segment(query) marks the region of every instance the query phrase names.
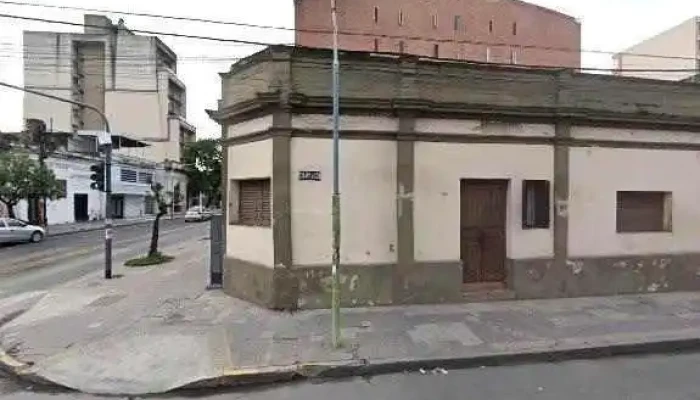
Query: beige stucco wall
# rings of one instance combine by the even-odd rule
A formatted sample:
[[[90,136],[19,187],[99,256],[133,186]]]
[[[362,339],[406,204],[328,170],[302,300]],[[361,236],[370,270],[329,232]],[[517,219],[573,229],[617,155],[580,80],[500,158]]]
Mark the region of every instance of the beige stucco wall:
[[[673,131],[654,130],[632,129],[616,129],[588,127],[576,127],[572,129],[571,136],[576,139],[601,140],[609,141],[632,142],[669,143],[677,143],[700,144],[700,135],[695,132]]]
[[[112,125],[112,131],[125,134],[138,139],[155,138],[166,138],[167,126],[167,103],[163,103],[158,92],[107,91],[105,95],[106,114]]]
[[[509,179],[506,234],[507,248],[507,257],[514,259],[549,257],[553,255],[553,229],[541,229],[523,230],[521,225],[522,179],[553,180],[553,151],[551,146],[500,144],[465,144],[416,142],[415,147],[414,227],[415,235],[415,260],[420,261],[452,261],[460,259],[460,179]]]
[[[361,264],[396,263],[396,143],[392,141],[360,140],[343,140],[340,147],[341,236],[341,259],[343,263]],[[330,265],[331,258],[332,140],[325,139],[293,138],[291,145],[291,176],[292,237],[293,261],[295,265]],[[300,170],[317,170],[321,172],[321,181],[298,181],[298,175]]]
[[[688,69],[692,70],[696,68],[696,62],[698,41],[697,18],[692,18],[666,31],[652,37],[624,51],[623,54],[617,55],[615,60],[618,68],[623,70],[621,75],[628,76],[668,80],[680,80],[693,75],[693,71],[681,72],[663,72],[623,71],[633,69]]]
[[[456,135],[483,135],[529,137],[554,137],[554,126],[550,124],[528,124],[491,122],[485,123],[481,121],[469,120],[416,118],[415,131],[421,133],[453,134]]]
[[[569,257],[616,255],[657,254],[700,252],[700,215],[697,206],[700,195],[700,181],[695,178],[700,171],[700,152],[689,151],[595,148],[571,148],[570,160],[569,241]],[[624,190],[647,191],[672,191],[672,232],[632,233],[616,233],[616,192]]]
[[[347,130],[374,131],[396,131],[398,128],[398,118],[366,116],[340,116],[340,130]],[[332,116],[324,114],[307,114],[303,115],[294,115],[292,118],[292,127],[295,129],[319,129],[326,130],[332,128]]]
[[[228,126],[227,131],[227,137],[229,138],[241,136],[265,131],[272,127],[273,119],[273,115],[266,115],[261,117],[245,121],[238,124]]]
[[[60,131],[69,132],[73,131],[71,116],[72,114],[72,108],[71,104],[60,102],[44,97],[28,94],[24,94],[24,119],[35,118],[45,121],[48,129],[52,127],[54,131]],[[68,90],[55,90],[37,89],[44,93],[56,96],[65,97],[70,97],[72,91]]]
[[[255,227],[236,225],[227,225],[226,255],[235,258],[271,267],[274,265],[273,237],[272,227]],[[230,179],[263,178],[272,176],[272,139],[230,147],[228,149],[228,186],[225,190],[230,191]],[[227,208],[227,214],[224,219],[228,221],[231,210]],[[229,199],[229,206],[233,200]]]

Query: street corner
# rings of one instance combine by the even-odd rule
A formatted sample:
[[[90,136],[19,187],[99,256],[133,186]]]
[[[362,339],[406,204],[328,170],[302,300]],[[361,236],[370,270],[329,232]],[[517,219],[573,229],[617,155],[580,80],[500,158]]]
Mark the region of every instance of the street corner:
[[[24,362],[18,359],[0,345],[0,373],[3,373],[21,382],[25,382],[44,387],[48,387],[65,388],[65,387],[42,376],[35,371],[33,363],[29,362]]]
[[[289,382],[305,378],[298,364],[284,366],[267,366],[251,368],[224,368],[215,376],[207,378],[202,378],[197,380],[173,389],[174,390],[207,389],[226,387],[235,387]]]
[[[47,291],[33,291],[31,292],[27,292],[4,298],[0,298],[0,327],[13,320],[23,313],[30,309],[42,299],[47,293]]]
[[[222,368],[217,367],[207,336],[195,333],[183,334],[176,332],[147,333],[141,330],[134,330],[76,346],[38,361],[32,368],[33,372],[64,387],[86,393],[105,395],[143,395],[164,393],[203,381],[212,381],[222,376]]]
[[[81,313],[84,309],[104,297],[105,295],[104,291],[95,289],[91,290],[78,290],[65,288],[50,291],[40,292],[24,299],[19,295],[14,297],[21,297],[13,302],[8,301],[7,310],[11,309],[10,304],[14,304],[15,308],[15,312],[13,318],[4,321],[0,320],[4,324],[0,324],[0,334],[9,332],[10,330],[23,329],[30,326],[36,326],[50,320],[57,318]],[[2,306],[0,303],[0,310]]]

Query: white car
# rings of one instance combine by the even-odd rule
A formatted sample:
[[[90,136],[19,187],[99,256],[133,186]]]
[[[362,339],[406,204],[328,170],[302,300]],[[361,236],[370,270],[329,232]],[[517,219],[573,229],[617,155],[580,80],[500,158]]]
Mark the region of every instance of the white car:
[[[29,224],[19,220],[8,218],[0,218],[0,243],[31,242],[36,243],[42,241],[45,235],[45,231],[42,227]]]
[[[185,215],[185,222],[198,221],[205,221],[211,218],[211,212],[206,209],[199,207],[193,207],[188,209]]]

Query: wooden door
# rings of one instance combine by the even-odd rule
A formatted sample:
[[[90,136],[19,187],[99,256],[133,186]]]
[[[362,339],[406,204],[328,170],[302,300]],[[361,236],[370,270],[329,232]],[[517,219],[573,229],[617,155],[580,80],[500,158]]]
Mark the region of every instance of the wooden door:
[[[506,242],[505,235],[508,180],[495,180],[463,179],[461,183],[461,208],[460,212],[461,230],[461,259],[463,267],[463,283],[504,282],[506,278],[505,264],[506,252]]]

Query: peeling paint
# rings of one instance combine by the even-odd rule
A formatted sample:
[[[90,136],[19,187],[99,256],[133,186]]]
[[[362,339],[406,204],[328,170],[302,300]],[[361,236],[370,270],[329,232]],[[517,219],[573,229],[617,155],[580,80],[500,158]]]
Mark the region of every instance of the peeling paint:
[[[568,200],[557,200],[555,203],[556,211],[557,215],[561,217],[568,217]]]
[[[350,278],[349,289],[352,292],[356,290],[358,286],[360,277],[358,276],[360,275],[353,275],[351,279]]]
[[[578,275],[582,273],[583,269],[583,262],[581,261],[575,261],[567,260],[567,266],[571,267],[572,272],[574,275]]]
[[[628,262],[625,260],[615,262],[612,266],[613,268],[622,269],[624,269],[628,267]]]
[[[664,258],[659,260],[659,268],[661,269],[665,269],[671,264],[671,260],[667,258]]]
[[[660,287],[661,286],[657,283],[653,283],[647,287],[647,291],[652,293],[657,292]]]

